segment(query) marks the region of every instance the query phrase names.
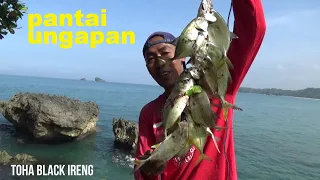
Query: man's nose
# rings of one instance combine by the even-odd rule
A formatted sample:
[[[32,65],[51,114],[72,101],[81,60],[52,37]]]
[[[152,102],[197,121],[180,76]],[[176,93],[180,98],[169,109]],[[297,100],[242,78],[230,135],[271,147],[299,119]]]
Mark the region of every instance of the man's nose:
[[[166,62],[166,61],[160,57],[157,57],[156,63],[157,67],[161,67],[162,66],[167,63]]]

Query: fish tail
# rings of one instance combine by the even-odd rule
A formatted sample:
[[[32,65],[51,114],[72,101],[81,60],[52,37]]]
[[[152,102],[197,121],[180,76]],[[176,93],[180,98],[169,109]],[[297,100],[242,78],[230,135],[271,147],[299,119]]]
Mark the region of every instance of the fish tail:
[[[218,145],[216,141],[218,138],[216,138],[208,126],[206,129],[206,130],[211,136],[215,145],[218,152],[220,153],[220,151],[218,147]]]
[[[195,166],[199,166],[197,165],[203,160],[207,160],[211,162],[212,160],[212,159],[203,153],[202,152],[196,162]]]
[[[226,121],[228,114],[228,107],[223,107],[223,117],[225,121]]]
[[[226,56],[225,55],[224,59],[227,65],[230,69],[234,69],[234,67],[230,59]]]
[[[235,33],[231,32],[230,31],[230,35],[231,39],[238,39],[239,38]]]
[[[160,145],[160,143],[156,144],[155,144],[150,147],[153,149],[157,149]]]
[[[224,100],[223,101],[223,105],[221,105],[225,108],[231,108],[235,110],[243,111],[244,110],[236,105],[230,103]]]
[[[226,101],[227,100],[222,99],[221,102],[222,100],[222,104],[223,112],[224,120],[228,119],[227,118],[228,113],[228,109],[231,108],[235,110],[243,111],[242,108],[239,107]]]

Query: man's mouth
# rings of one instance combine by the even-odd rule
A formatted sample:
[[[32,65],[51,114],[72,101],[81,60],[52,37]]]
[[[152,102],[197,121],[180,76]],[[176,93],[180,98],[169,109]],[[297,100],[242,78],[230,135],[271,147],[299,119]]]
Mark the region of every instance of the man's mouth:
[[[159,74],[161,78],[162,77],[165,76],[171,73],[169,72],[171,71],[164,71]]]

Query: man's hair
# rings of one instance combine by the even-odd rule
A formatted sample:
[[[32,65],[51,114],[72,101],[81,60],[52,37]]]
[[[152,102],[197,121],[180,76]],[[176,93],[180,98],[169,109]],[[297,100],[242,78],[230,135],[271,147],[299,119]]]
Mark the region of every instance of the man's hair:
[[[156,44],[163,43],[168,43],[173,45],[176,46],[177,42],[177,38],[172,34],[167,32],[159,31],[153,33],[149,36],[144,44],[142,52],[144,57],[147,50],[152,46]],[[151,39],[156,36],[159,36],[163,38],[164,39],[160,40],[154,42],[150,42],[150,38]],[[183,61],[182,63],[185,70],[186,69],[186,65]]]

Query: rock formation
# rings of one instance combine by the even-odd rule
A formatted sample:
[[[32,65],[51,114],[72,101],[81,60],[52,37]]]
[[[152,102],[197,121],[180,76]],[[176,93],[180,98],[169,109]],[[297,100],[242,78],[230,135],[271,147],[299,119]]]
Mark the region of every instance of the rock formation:
[[[96,123],[98,120],[99,109],[97,104],[93,102],[83,102],[62,96],[44,94],[28,93],[18,93],[3,105],[2,112],[3,116],[14,125],[17,130],[22,130],[31,134],[34,139],[43,142],[50,142],[48,141],[59,142],[68,141],[82,138],[96,130]]]
[[[0,112],[1,114],[4,107],[6,104],[6,102],[4,101],[0,101]]]
[[[113,131],[115,138],[115,144],[117,147],[124,148],[128,150],[135,151],[138,137],[138,126],[136,122],[125,120],[121,118],[117,119],[113,119]]]
[[[96,77],[95,80],[97,82],[105,82],[103,79]]]
[[[14,158],[5,151],[0,151],[0,165],[23,164],[33,164],[37,163],[37,160],[32,156],[27,154],[21,153],[23,154],[17,154]]]

